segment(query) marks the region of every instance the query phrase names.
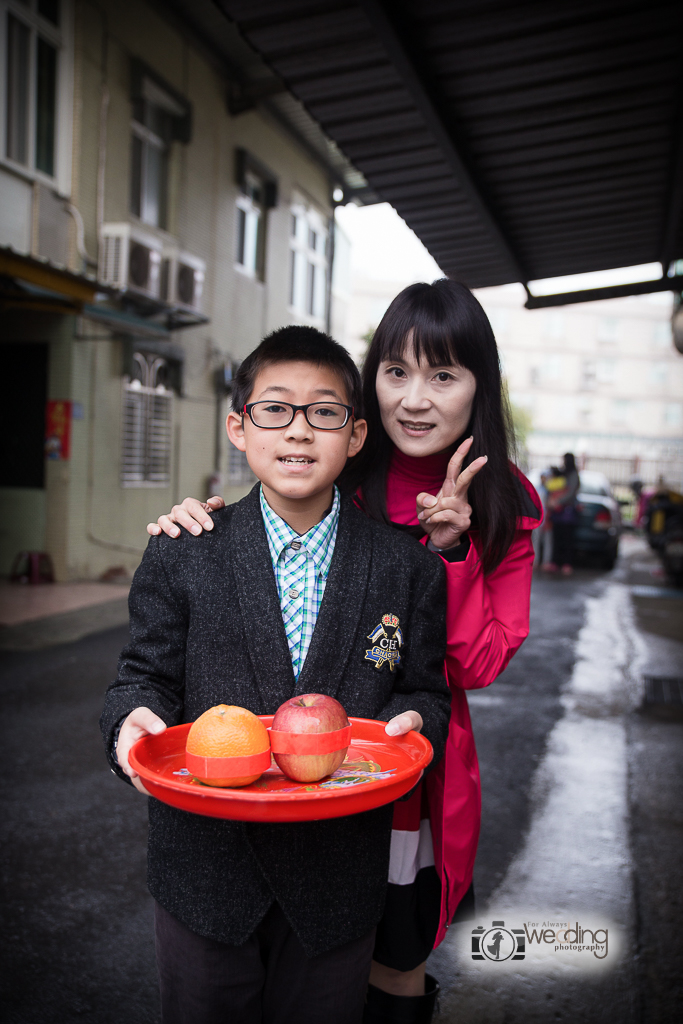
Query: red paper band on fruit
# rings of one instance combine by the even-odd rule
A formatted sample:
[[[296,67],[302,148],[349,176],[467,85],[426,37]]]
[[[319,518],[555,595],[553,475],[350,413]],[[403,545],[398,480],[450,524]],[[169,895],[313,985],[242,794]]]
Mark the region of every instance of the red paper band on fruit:
[[[351,725],[331,732],[317,734],[288,732],[270,730],[271,747],[273,754],[326,754],[348,748],[351,736]]]
[[[186,766],[188,771],[197,778],[211,780],[255,775],[259,776],[270,767],[271,759],[271,752],[269,748],[253,755],[225,757],[205,757],[186,751]]]
[[[304,694],[290,699],[280,706],[273,719],[270,735],[273,755],[278,766],[285,775],[298,782],[316,782],[337,770],[345,759],[351,736],[351,727],[344,709],[340,703],[330,696],[319,694]]]

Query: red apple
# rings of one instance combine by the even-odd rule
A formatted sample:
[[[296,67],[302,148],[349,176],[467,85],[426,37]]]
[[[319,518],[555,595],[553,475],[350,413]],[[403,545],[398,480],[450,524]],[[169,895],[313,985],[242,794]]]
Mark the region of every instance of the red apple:
[[[350,726],[347,715],[342,705],[332,697],[313,693],[291,698],[281,705],[274,716],[271,728],[272,732],[294,734],[323,734],[337,731]],[[271,737],[274,758],[281,771],[291,779],[300,782],[315,782],[333,773],[343,763],[348,747],[348,737],[342,747],[325,753],[290,753],[276,752],[277,742]],[[287,746],[296,745],[296,739],[288,739]]]

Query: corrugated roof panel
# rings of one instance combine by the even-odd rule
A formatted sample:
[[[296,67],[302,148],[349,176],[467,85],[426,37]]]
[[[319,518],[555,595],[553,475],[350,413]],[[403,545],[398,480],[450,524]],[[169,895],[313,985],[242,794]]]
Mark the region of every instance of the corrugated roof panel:
[[[328,43],[336,45],[352,43],[368,34],[367,21],[363,12],[356,4],[344,8],[311,14],[305,17],[294,17],[285,4],[285,16],[270,19],[266,24],[253,18],[245,22],[244,28],[254,46],[260,51],[269,54],[270,61],[277,62],[278,58],[305,50],[312,46],[323,47]]]
[[[355,163],[359,164],[367,159],[369,163],[378,156],[399,158],[405,153],[412,154],[420,150],[434,145],[433,139],[425,127],[409,132],[405,132],[399,137],[381,137],[377,139],[369,147],[366,142],[349,142],[345,145],[344,149],[350,159]]]
[[[277,72],[294,90],[299,82],[304,82],[316,75],[324,77],[326,73],[333,74],[356,71],[362,69],[376,67],[391,67],[386,55],[376,39],[369,35],[354,42],[353,46],[343,43],[335,43],[301,53],[296,53],[278,58],[277,65]]]
[[[291,74],[291,81],[296,83],[297,90],[302,101],[320,103],[330,100],[336,101],[341,97],[351,97],[357,95],[371,96],[375,93],[401,84],[400,78],[394,68],[388,62],[377,66],[363,66],[361,75],[358,68],[348,71],[336,71],[322,66],[315,74],[310,71],[307,75]]]
[[[610,180],[611,187],[604,189],[602,185],[604,179],[599,175],[574,176],[570,183],[564,182],[561,194],[559,195],[553,179],[544,179],[540,182],[529,182],[525,180],[507,181],[499,185],[497,194],[508,200],[507,206],[520,220],[524,220],[531,205],[537,202],[550,201],[560,202],[565,199],[600,196],[611,197],[619,192],[626,207],[635,194],[639,197],[644,191],[653,188],[661,190],[663,172],[659,162],[652,160],[642,159],[630,163],[628,171],[621,168],[613,171],[613,176]]]
[[[479,138],[520,132],[529,129],[540,130],[569,123],[574,125],[585,122],[589,131],[592,119],[599,116],[620,118],[624,117],[628,119],[631,112],[637,113],[644,107],[657,109],[663,118],[675,108],[675,93],[670,84],[656,83],[636,92],[620,92],[603,95],[596,94],[579,99],[571,98],[564,102],[548,104],[541,107],[518,110],[507,109],[500,115],[494,103],[488,112],[467,123],[468,137],[474,143]]]
[[[401,173],[403,169],[407,175],[421,167],[441,163],[446,166],[444,159],[437,147],[432,145],[420,147],[413,146],[401,153],[401,157],[397,160],[396,156],[392,154],[364,158],[364,164],[372,174],[380,174],[389,170]]]
[[[405,132],[420,129],[422,122],[418,112],[408,107],[394,114],[381,117],[372,117],[334,122],[334,136],[343,150],[347,142],[377,139],[381,137],[391,137],[397,135],[401,135]],[[396,142],[400,144],[400,138]]]
[[[667,220],[679,132],[675,123],[680,95],[683,4],[669,0],[471,0],[395,0],[381,5],[372,0],[347,0],[327,4],[293,0],[218,0],[244,33],[381,197],[388,199],[447,271],[475,286],[564,274],[659,259]],[[672,231],[679,247],[683,224]]]
[[[414,114],[414,107],[404,89],[400,87],[396,88],[364,92],[361,87],[357,93],[333,100],[313,101],[308,104],[315,113],[317,118],[332,126],[379,116],[385,117],[407,110]]]
[[[557,161],[565,166],[568,159],[596,156],[629,148],[633,151],[640,151],[643,146],[670,145],[670,128],[666,123],[656,122],[627,129],[612,131],[605,131],[577,136],[560,141],[555,140],[544,142],[514,144],[512,139],[506,139],[496,151],[477,152],[478,166],[485,171],[489,167],[510,167],[521,164]]]

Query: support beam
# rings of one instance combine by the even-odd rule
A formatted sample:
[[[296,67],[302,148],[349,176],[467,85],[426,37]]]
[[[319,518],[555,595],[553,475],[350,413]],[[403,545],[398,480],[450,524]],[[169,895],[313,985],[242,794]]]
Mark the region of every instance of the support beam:
[[[608,299],[648,294],[666,291],[679,292],[683,291],[683,276],[663,277],[658,280],[613,286],[570,292],[539,296],[530,295],[525,304],[525,309],[538,309]]]
[[[480,191],[430,95],[399,35],[386,13],[385,5],[376,0],[360,0],[360,4],[385,50],[421,115],[462,190],[490,236],[514,277],[526,287],[528,277],[512,247]]]
[[[675,252],[676,240],[681,224],[683,212],[683,60],[680,66],[677,91],[679,98],[677,111],[673,127],[673,144],[670,171],[670,178],[665,220],[663,226],[661,260],[663,273],[666,274],[672,261],[683,257],[683,252]]]

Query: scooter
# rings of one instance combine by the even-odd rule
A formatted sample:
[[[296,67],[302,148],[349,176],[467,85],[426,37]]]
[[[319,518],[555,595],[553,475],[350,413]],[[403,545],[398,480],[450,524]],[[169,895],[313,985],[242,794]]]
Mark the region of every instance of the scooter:
[[[683,495],[675,491],[662,488],[650,497],[643,523],[649,545],[658,555],[668,576],[676,587],[683,587]]]

